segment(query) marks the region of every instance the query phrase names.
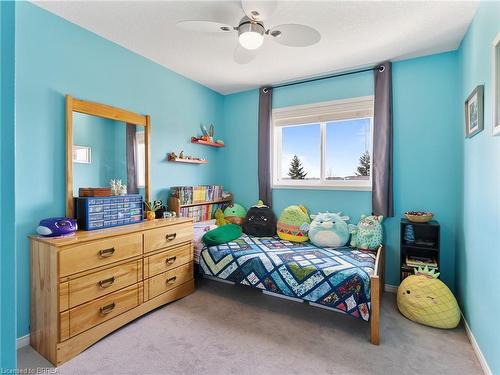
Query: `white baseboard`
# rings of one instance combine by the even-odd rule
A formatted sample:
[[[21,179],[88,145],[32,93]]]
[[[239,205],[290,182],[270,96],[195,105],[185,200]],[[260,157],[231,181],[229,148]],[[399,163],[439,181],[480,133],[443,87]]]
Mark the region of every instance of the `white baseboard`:
[[[478,359],[483,371],[485,375],[493,375],[493,374],[475,338],[465,318],[461,312],[462,319],[464,323],[465,330],[468,337],[475,353]]]
[[[16,344],[16,348],[19,349],[26,346],[30,345],[30,336],[29,334],[18,338],[17,337]]]
[[[395,285],[385,284],[384,290],[387,292],[392,293],[397,293],[398,288],[399,287]]]

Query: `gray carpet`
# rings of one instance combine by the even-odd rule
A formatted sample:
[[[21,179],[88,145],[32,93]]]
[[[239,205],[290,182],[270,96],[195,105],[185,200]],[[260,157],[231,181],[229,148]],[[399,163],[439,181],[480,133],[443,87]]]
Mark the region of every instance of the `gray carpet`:
[[[368,342],[369,325],[344,315],[298,303],[264,295],[249,288],[224,284],[214,281],[202,280],[195,293],[170,305],[156,310],[113,333],[58,369],[58,374],[284,374],[411,374],[483,374],[462,326],[448,331],[434,329],[419,325],[404,318],[397,311],[394,294],[385,293],[381,318],[381,346],[373,346]],[[45,367],[50,365],[29,346],[18,350],[19,369]]]

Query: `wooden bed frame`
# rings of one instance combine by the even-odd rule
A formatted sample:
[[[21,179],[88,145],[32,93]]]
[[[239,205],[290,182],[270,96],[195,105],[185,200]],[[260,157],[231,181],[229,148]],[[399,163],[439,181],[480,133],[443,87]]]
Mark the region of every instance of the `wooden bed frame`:
[[[370,342],[374,345],[379,345],[380,341],[380,311],[381,301],[384,289],[384,266],[385,250],[383,245],[380,245],[376,252],[376,256],[374,270],[373,274],[370,277],[370,295],[371,303],[370,326]],[[307,301],[300,299],[281,295],[263,290],[262,293],[298,302],[307,302]],[[207,275],[203,275],[203,277],[212,280],[233,285],[236,283],[234,282],[218,278],[214,276]],[[328,309],[330,308],[314,303],[308,302],[312,307],[318,307]]]
[[[380,341],[380,328],[379,330],[380,322],[380,309],[381,301],[384,289],[384,272],[385,264],[384,260],[385,256],[385,249],[381,244],[377,250],[374,272],[370,277],[370,292],[371,304],[370,327],[370,340],[372,344],[379,345]]]

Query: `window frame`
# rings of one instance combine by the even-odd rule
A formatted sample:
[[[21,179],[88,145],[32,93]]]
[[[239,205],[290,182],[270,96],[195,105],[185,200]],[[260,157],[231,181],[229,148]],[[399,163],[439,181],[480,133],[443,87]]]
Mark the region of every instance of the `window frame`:
[[[271,173],[272,189],[304,189],[372,191],[372,172],[367,180],[326,180],[325,158],[326,154],[326,124],[330,122],[370,118],[370,133],[372,138],[370,144],[370,156],[373,157],[373,131],[374,95],[367,96],[288,107],[273,109],[271,121]],[[282,128],[287,127],[320,124],[320,180],[281,180],[282,134]]]
[[[146,153],[145,146],[145,133],[142,129],[141,131],[136,131],[134,146],[134,154],[136,173],[136,182],[137,188],[145,188],[145,183],[146,179],[145,174],[145,157],[146,159],[145,151]],[[142,156],[141,153],[141,147],[142,149]],[[143,181],[140,180],[143,179]]]

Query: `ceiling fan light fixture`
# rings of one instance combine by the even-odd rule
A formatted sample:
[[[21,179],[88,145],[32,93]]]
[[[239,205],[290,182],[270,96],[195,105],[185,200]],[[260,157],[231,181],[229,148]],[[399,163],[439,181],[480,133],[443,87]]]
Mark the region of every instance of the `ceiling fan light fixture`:
[[[260,47],[263,43],[264,39],[263,35],[265,31],[264,27],[260,23],[254,22],[248,22],[240,25],[238,29],[239,37],[239,44],[246,49],[250,50],[254,50]]]

